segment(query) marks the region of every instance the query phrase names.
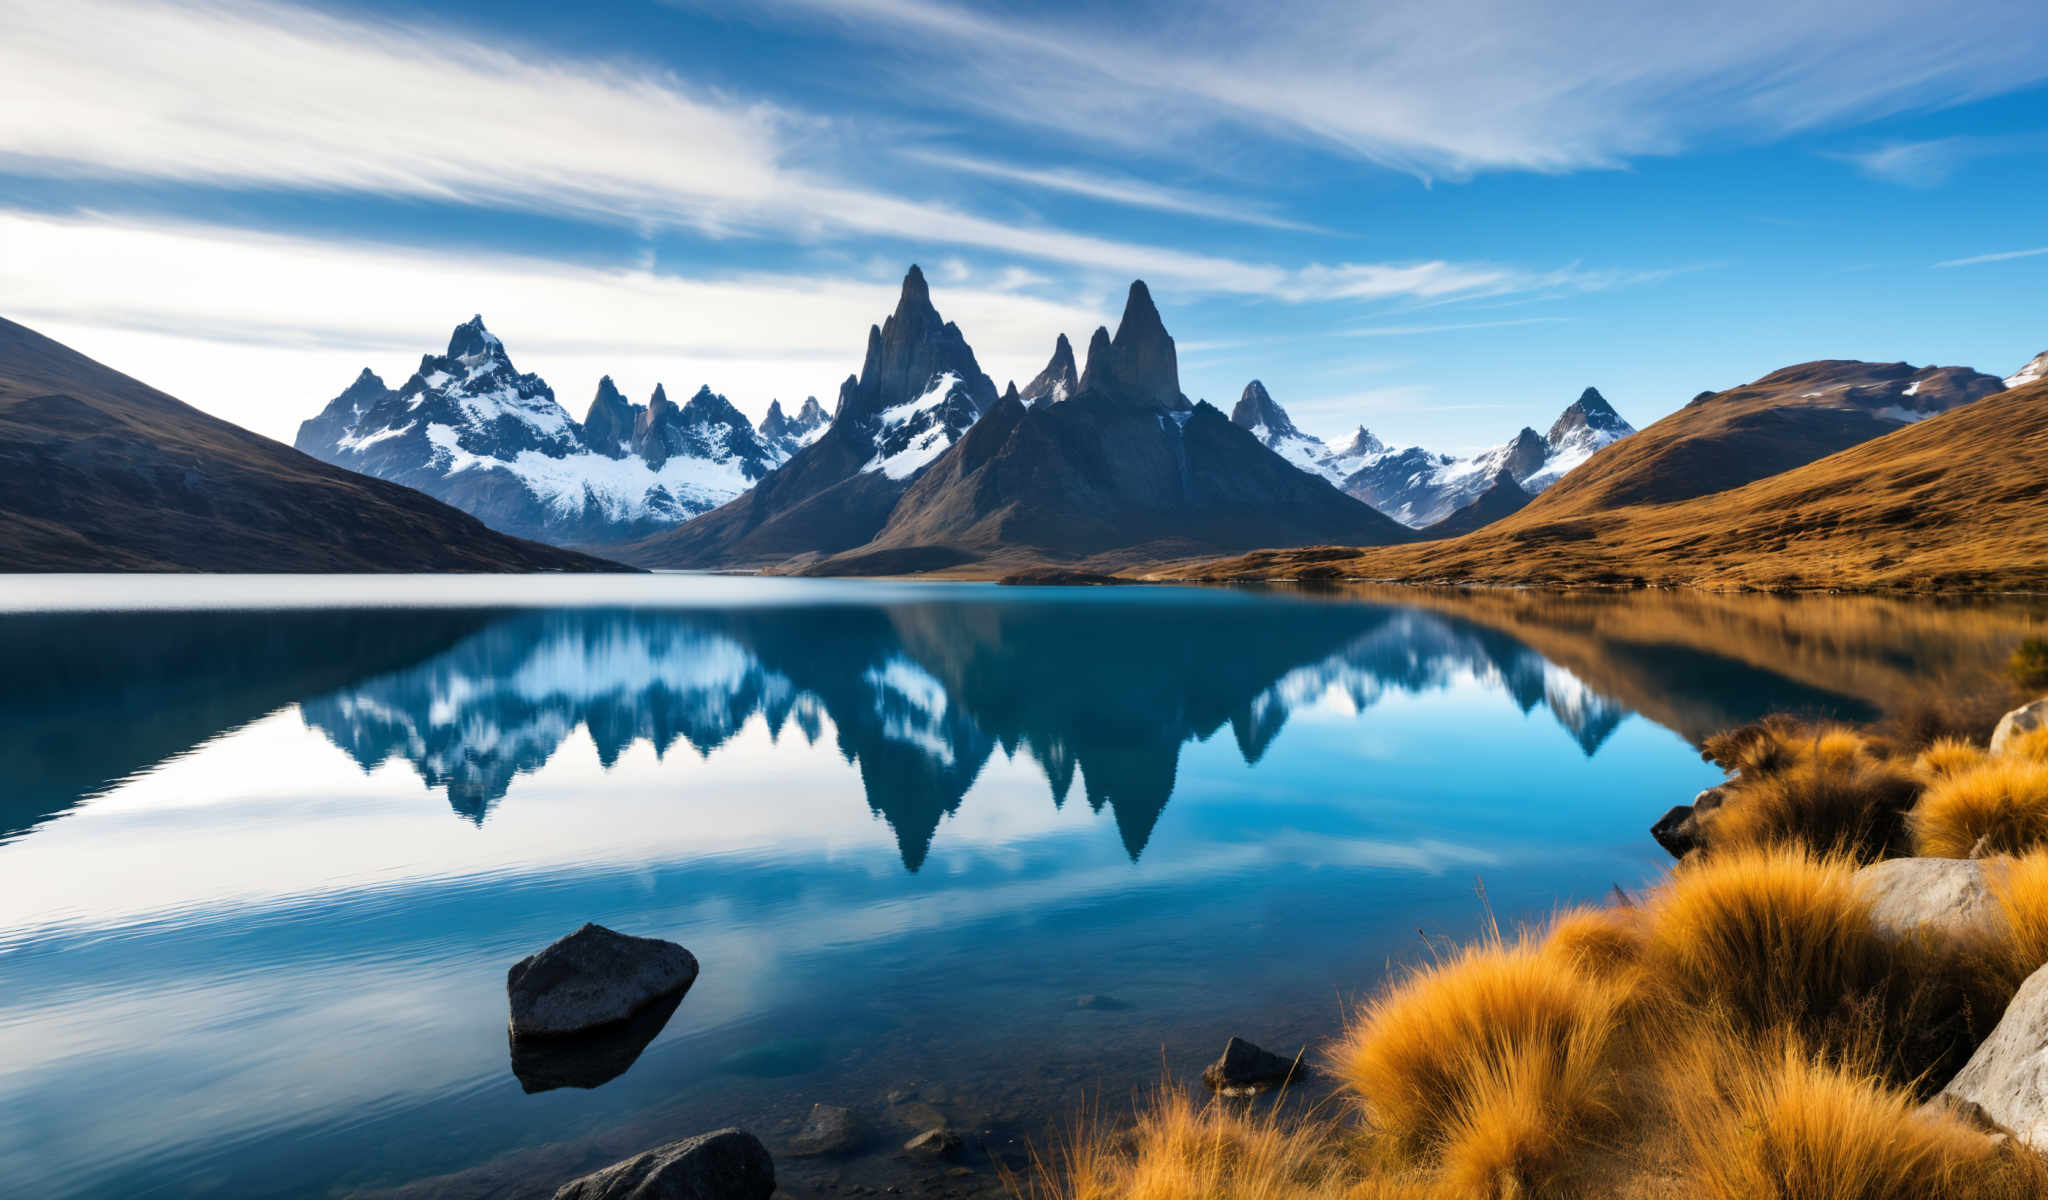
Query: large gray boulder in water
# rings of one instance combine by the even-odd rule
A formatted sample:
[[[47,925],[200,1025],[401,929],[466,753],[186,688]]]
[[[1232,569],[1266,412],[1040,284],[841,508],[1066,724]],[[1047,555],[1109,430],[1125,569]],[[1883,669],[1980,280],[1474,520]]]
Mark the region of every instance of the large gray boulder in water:
[[[651,1150],[566,1184],[554,1194],[554,1200],[767,1200],[776,1191],[772,1158],[757,1137],[737,1128],[726,1128]]]
[[[594,924],[587,925],[511,967],[506,976],[512,1038],[568,1036],[625,1022],[644,1006],[685,992],[698,976],[698,962],[684,947],[668,941],[624,935]]]
[[[1880,931],[1896,939],[1922,934],[1952,938],[1994,933],[1999,918],[1983,860],[1928,858],[1902,858],[1882,861],[1856,871],[1855,879],[1860,895],[1869,904],[1872,920]]]
[[[1996,725],[1990,743],[1990,749],[1993,754],[2003,751],[2011,740],[2022,734],[2048,726],[2048,698],[2044,698],[2007,713]]]
[[[2031,974],[2010,1002],[1997,1026],[1957,1075],[1940,1095],[1955,1107],[1975,1114],[2009,1131],[2035,1150],[2048,1150],[2048,966]]]

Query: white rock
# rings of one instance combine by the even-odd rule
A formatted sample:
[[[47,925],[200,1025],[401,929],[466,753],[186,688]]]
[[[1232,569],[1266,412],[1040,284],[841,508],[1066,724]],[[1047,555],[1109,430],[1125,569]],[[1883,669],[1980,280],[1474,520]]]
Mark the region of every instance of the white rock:
[[[1976,1106],[1988,1118],[2037,1150],[2048,1149],[2048,967],[2031,974],[2013,998],[1997,1026],[1961,1071],[1944,1089],[1941,1095]]]
[[[2013,738],[2048,725],[2048,698],[2044,698],[2007,713],[1997,724],[1990,743],[1990,751],[1995,754],[2001,752]]]
[[[1948,936],[1992,931],[1999,915],[1986,878],[1986,862],[1979,860],[1928,858],[1902,858],[1883,861],[1858,870],[1855,878],[1860,893],[1870,905],[1873,921],[1881,931],[1898,938],[1923,931]]]

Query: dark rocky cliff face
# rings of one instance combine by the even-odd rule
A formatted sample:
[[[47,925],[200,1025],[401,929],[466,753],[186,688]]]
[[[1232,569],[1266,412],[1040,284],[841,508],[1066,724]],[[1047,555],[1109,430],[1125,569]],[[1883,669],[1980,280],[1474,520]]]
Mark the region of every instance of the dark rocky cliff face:
[[[1134,281],[1129,291],[1126,306],[1114,339],[1100,328],[1091,340],[1087,363],[1082,373],[1080,388],[1116,398],[1120,402],[1166,412],[1185,411],[1190,405],[1179,386],[1175,342],[1166,330],[1144,282]]]

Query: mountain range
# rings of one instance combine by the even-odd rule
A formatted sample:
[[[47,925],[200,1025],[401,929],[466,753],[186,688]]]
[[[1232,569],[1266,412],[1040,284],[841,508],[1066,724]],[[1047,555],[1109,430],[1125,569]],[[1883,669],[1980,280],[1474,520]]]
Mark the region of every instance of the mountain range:
[[[511,571],[617,569],[599,559],[495,532],[475,517],[404,486],[338,468],[202,412],[11,321],[0,320],[0,569],[20,571]]]
[[[1528,427],[1499,447],[1468,458],[1432,453],[1420,447],[1389,448],[1363,426],[1336,449],[1299,430],[1258,379],[1251,381],[1233,411],[1232,420],[1300,469],[1321,475],[1343,491],[1410,527],[1423,530],[1444,521],[1494,492],[1503,471],[1526,497],[1540,493],[1602,448],[1635,432],[1595,388],[1587,387],[1543,435]],[[1500,516],[1504,501],[1496,494],[1483,511]],[[1473,524],[1476,513],[1462,523]]]
[[[813,397],[791,418],[776,401],[757,427],[707,385],[678,407],[659,384],[645,406],[628,401],[607,376],[579,424],[538,376],[520,373],[479,316],[456,328],[443,355],[428,355],[396,390],[368,369],[299,429],[297,447],[324,460],[423,490],[507,532],[599,551],[643,566],[853,573],[985,572],[1052,563],[1104,569],[1269,546],[1394,543],[1496,518],[1632,428],[1590,387],[1543,436],[1528,428],[1502,447],[1468,459],[1385,445],[1362,427],[1338,449],[1300,431],[1258,380],[1248,384],[1229,419],[1181,393],[1174,345],[1142,282],[1134,284],[1116,334],[1098,329],[1081,364],[1061,333],[1042,372],[1001,398],[958,326],[939,316],[921,270],[907,272],[894,313],[871,331],[860,372],[846,378],[830,418]]]
[[[958,328],[935,311],[924,276],[914,265],[906,275],[895,313],[871,331],[862,371],[842,384],[839,407],[826,431],[732,503],[676,529],[615,549],[625,561],[653,567],[766,567],[820,574],[891,574],[950,570],[984,572],[1053,561],[1103,568],[1259,546],[1341,541],[1372,544],[1406,540],[1410,532],[1315,475],[1301,471],[1205,403],[1193,403],[1181,392],[1175,347],[1143,282],[1132,283],[1116,334],[1097,328],[1079,372],[1068,339],[1060,337],[1044,370],[1022,391],[1013,385],[999,398]]]
[[[417,489],[469,511],[496,529],[559,544],[598,544],[626,540],[673,526],[731,500],[822,432],[827,418],[813,396],[792,419],[775,402],[758,427],[706,385],[679,407],[658,383],[645,406],[625,399],[608,375],[600,381],[582,423],[576,422],[538,375],[518,373],[504,346],[478,316],[454,329],[445,354],[424,356],[413,375],[395,391],[369,368],[297,431],[296,448],[325,461]]]
[[[1782,589],[1850,587],[1919,590],[2038,591],[2048,587],[2048,535],[2039,519],[2048,498],[2048,379],[2016,374],[2017,386],[1966,368],[1829,360],[1785,368],[1738,388],[1708,394],[1606,451],[1510,516],[1461,536],[1410,548],[1323,550],[1311,559],[1282,550],[1188,568],[1185,573],[1218,578],[1315,577],[1538,585],[1643,584]]]

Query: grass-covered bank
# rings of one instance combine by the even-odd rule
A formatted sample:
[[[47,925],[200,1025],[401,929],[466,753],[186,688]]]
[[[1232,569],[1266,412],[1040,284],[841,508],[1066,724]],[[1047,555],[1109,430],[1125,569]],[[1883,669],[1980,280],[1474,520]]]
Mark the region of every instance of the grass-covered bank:
[[[1481,1197],[1690,1197],[1805,1200],[1990,1200],[2048,1195],[2048,1160],[1941,1091],[1992,1032],[2019,986],[2048,962],[2048,731],[2014,733],[1992,751],[1984,734],[1927,722],[1881,732],[1773,719],[1707,740],[1703,752],[1731,775],[1683,815],[1682,860],[1650,893],[1562,913],[1540,927],[1497,933],[1396,977],[1315,1060],[1340,1085],[1340,1099],[1301,1117],[1226,1101],[1202,1106],[1168,1087],[1129,1130],[1085,1129],[1019,1188],[1032,1196],[1084,1198]],[[1921,881],[1959,872],[1981,882],[1982,903],[1963,905]],[[2015,680],[2038,689],[2039,646],[2015,657]],[[1906,857],[1942,862],[1873,864]]]

